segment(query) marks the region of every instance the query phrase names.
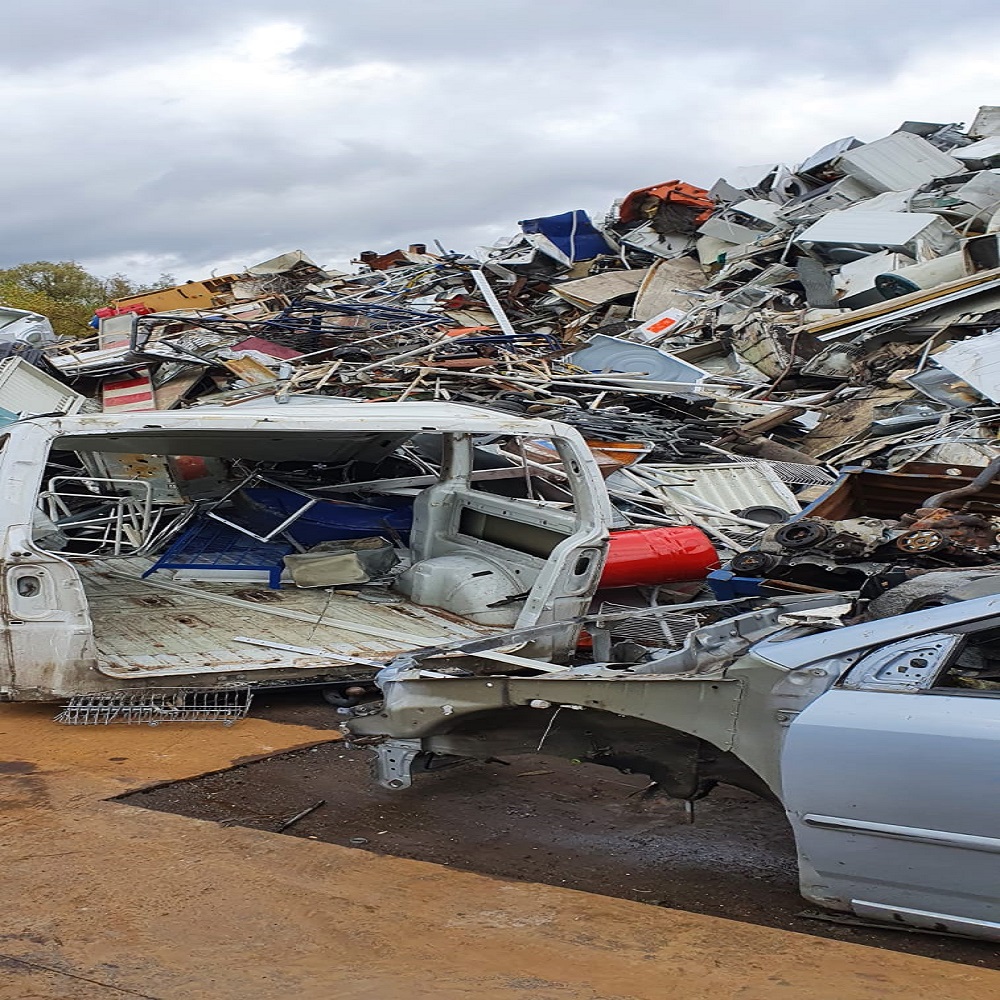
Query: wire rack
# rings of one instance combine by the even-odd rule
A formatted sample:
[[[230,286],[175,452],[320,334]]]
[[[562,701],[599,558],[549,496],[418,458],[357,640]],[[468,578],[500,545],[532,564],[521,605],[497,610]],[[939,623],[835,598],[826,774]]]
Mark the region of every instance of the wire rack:
[[[615,622],[610,628],[612,636],[617,639],[631,639],[645,645],[672,648],[681,648],[690,632],[699,627],[707,620],[707,616],[688,612],[674,612],[664,609],[662,613],[654,616],[645,615],[632,619]],[[600,614],[608,614],[639,610],[627,605],[604,602],[600,608]]]
[[[824,467],[792,462],[763,460],[735,454],[727,454],[727,460],[735,464],[750,465],[759,467],[766,466],[774,470],[782,481],[791,485],[817,486],[832,485],[837,478]]]
[[[130,691],[105,692],[80,695],[72,698],[54,720],[64,725],[109,725],[113,724],[154,725],[166,723],[218,722],[229,726],[247,715],[253,695],[249,688],[210,690],[175,688],[147,688]]]

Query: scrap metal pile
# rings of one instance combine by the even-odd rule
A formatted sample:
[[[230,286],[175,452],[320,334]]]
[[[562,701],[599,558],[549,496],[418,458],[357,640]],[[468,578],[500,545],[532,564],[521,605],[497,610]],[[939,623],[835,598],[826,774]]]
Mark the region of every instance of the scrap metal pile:
[[[839,138],[794,165],[772,163],[730,171],[708,190],[675,180],[632,191],[596,224],[581,210],[521,222],[519,234],[469,256],[418,245],[386,254],[360,253],[358,273],[324,270],[299,250],[236,273],[116,301],[98,313],[93,336],[56,343],[32,317],[0,309],[0,404],[8,416],[96,409],[113,412],[213,405],[236,407],[263,400],[304,405],[319,396],[369,401],[442,401],[557,419],[578,428],[597,456],[623,527],[695,525],[710,536],[726,566],[710,574],[716,597],[790,591],[880,589],[930,569],[1000,563],[994,480],[1000,397],[1000,107],[982,107],[968,128],[952,123],[909,122],[875,141]],[[541,441],[524,466],[542,471],[548,454]]]

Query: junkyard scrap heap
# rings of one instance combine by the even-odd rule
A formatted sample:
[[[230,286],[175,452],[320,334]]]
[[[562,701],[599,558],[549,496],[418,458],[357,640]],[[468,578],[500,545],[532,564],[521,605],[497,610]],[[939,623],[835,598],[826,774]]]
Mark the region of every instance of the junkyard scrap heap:
[[[610,561],[593,588],[658,587],[653,600],[687,600],[708,585],[716,599],[846,591],[870,598],[929,571],[1000,563],[994,486],[1000,367],[1000,108],[982,107],[970,125],[910,121],[875,141],[839,138],[794,165],[774,163],[732,170],[707,189],[674,179],[636,188],[596,222],[582,210],[521,221],[518,234],[468,255],[419,244],[385,253],[363,251],[354,274],[322,268],[297,250],[234,273],[117,300],[98,312],[90,335],[59,340],[38,315],[0,307],[0,419],[175,411],[247,413],[270,406],[290,415],[335,402],[456,404],[569,425],[585,440],[609,496]],[[344,449],[341,461],[322,463],[306,448],[295,469],[257,453],[223,469],[227,455],[87,451],[81,443],[52,452],[37,506],[35,538],[75,558],[134,557],[153,580],[201,583],[243,559],[244,580],[302,588],[309,555],[318,566],[326,544],[367,536],[375,541],[346,557],[358,580],[320,575],[310,585],[362,586],[408,570],[375,550],[399,548],[411,528],[415,495],[442,472],[441,443],[400,437],[397,450]],[[506,493],[555,510],[571,501],[551,440],[513,440],[499,432],[476,438],[474,476],[506,483]],[[379,510],[346,530],[329,511],[337,498]],[[323,517],[303,514],[322,500]],[[519,606],[514,592],[492,597]]]

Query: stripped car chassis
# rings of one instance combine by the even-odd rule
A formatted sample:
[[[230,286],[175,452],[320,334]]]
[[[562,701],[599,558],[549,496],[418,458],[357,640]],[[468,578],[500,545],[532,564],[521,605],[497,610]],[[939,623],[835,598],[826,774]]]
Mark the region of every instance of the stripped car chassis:
[[[1000,941],[1000,802],[996,795],[996,755],[1000,742],[1000,596],[994,594],[867,621],[848,617],[855,607],[840,594],[721,605],[694,605],[590,616],[582,622],[593,638],[598,662],[568,667],[542,663],[535,670],[472,675],[449,672],[447,655],[465,651],[456,646],[410,652],[378,674],[385,706],[349,723],[352,734],[386,737],[376,749],[378,779],[388,788],[406,788],[417,770],[431,770],[437,757],[485,759],[504,753],[544,752],[646,774],[668,795],[693,803],[723,782],[781,802],[795,838],[802,896],[821,907],[904,926]],[[637,621],[680,612],[727,617],[691,629],[680,648],[644,648],[633,640],[615,641],[624,628],[635,635]],[[512,642],[511,634],[489,640]]]

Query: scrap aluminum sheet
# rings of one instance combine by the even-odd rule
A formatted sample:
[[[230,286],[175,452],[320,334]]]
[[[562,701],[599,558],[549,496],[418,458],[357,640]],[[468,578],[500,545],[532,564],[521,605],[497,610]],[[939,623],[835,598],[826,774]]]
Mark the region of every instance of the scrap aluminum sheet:
[[[777,507],[791,514],[799,513],[800,506],[795,496],[778,474],[766,464],[749,465],[721,463],[711,465],[643,464],[642,470],[663,485],[663,495],[675,497],[683,506],[691,505],[701,501],[722,511],[733,512],[755,506]]]
[[[995,403],[1000,403],[1000,329],[988,334],[955,344],[940,353],[934,355],[934,359],[944,368],[963,379],[988,399]]]

